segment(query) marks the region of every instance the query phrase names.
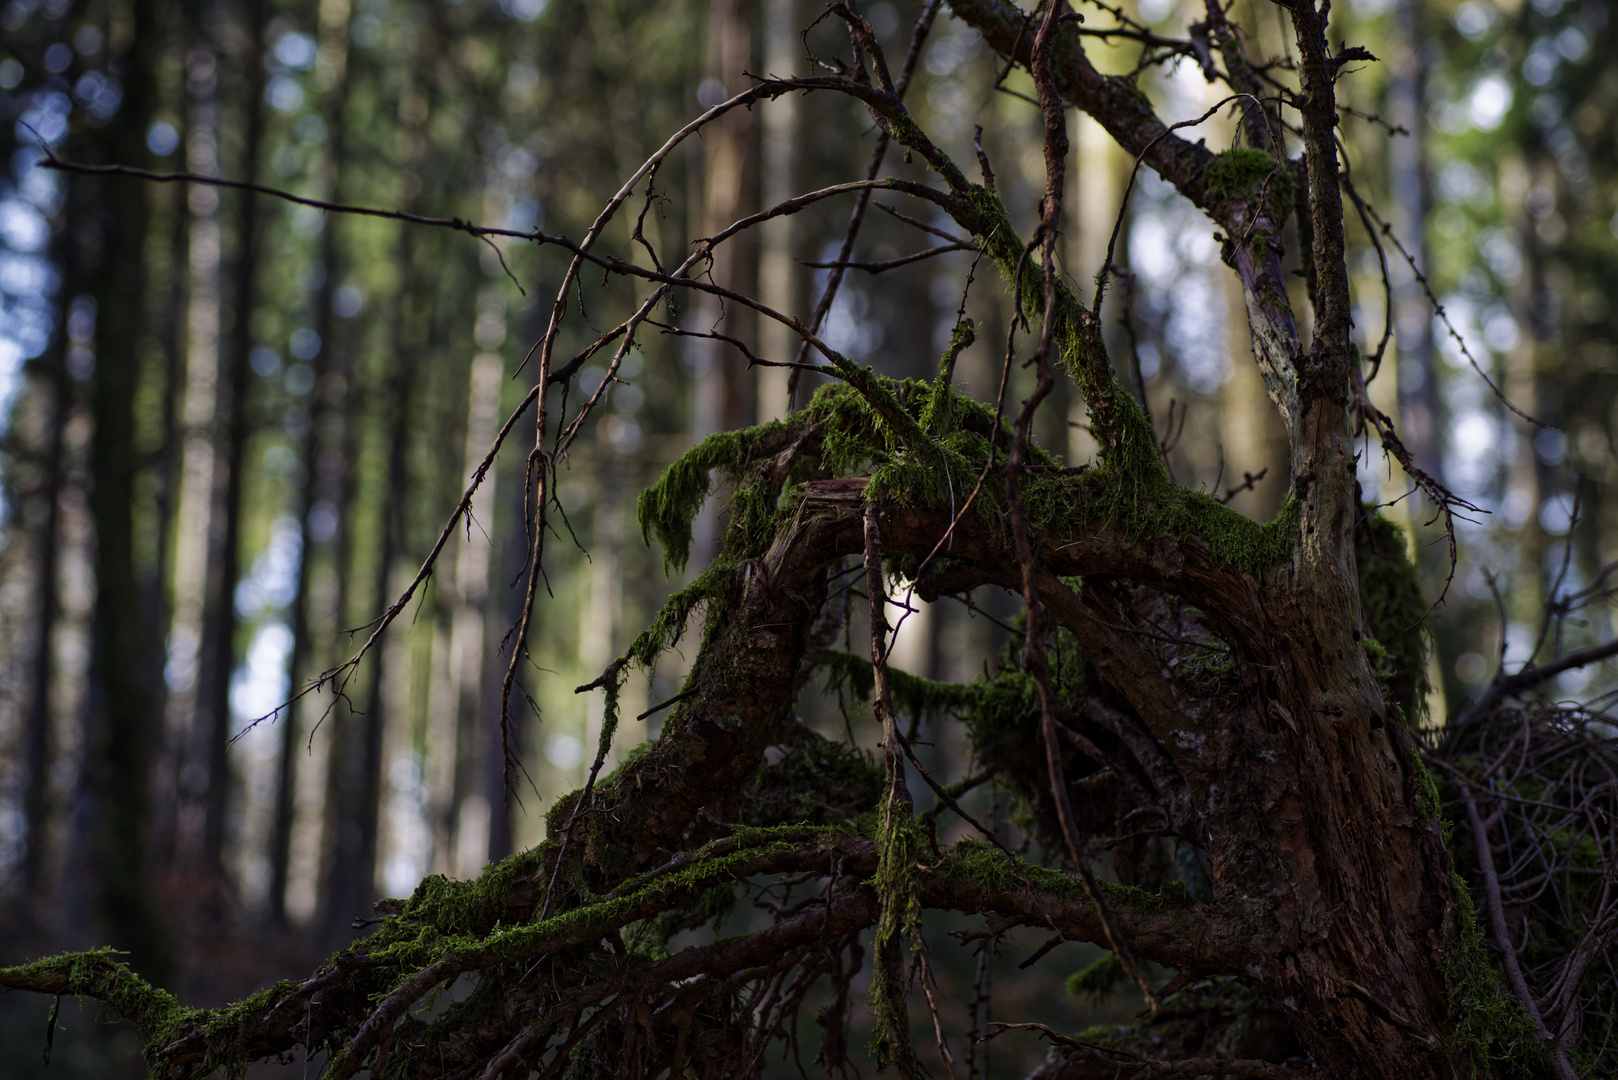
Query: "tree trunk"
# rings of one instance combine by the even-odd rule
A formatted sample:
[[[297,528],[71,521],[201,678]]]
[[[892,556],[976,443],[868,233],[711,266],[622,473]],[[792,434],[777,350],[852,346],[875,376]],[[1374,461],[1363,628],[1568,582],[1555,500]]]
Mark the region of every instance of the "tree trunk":
[[[207,750],[202,855],[202,870],[219,894],[210,899],[215,917],[221,914],[226,877],[224,863],[231,782],[229,748],[232,732],[231,685],[235,666],[237,626],[235,594],[240,573],[245,453],[249,434],[249,404],[253,375],[249,361],[253,344],[252,321],[260,264],[257,196],[244,192],[239,197],[234,228],[236,242],[228,365],[221,390],[225,399],[222,460],[217,466],[222,487],[215,578],[211,600],[202,623],[206,693],[199,695],[199,717]],[[243,106],[246,120],[242,176],[256,183],[264,125],[264,37],[267,6],[263,0],[248,0],[245,13],[248,44],[242,60],[249,74]]]
[[[60,500],[64,467],[64,431],[74,403],[74,389],[67,366],[70,337],[67,317],[59,318],[43,367],[51,403],[43,439],[44,477],[35,496],[45,509],[38,528],[38,549],[33,626],[35,640],[25,738],[27,770],[23,807],[26,820],[22,876],[25,893],[39,897],[44,877],[50,808],[49,798],[52,745],[54,654],[52,644],[60,611],[58,597]],[[76,297],[83,285],[76,241],[64,237],[57,262],[61,269],[61,294],[71,299]],[[80,202],[86,183],[79,177],[66,178],[68,215],[72,218],[85,211]]]
[[[201,184],[188,186],[189,233],[187,306],[185,316],[185,378],[180,415],[179,476],[167,664],[170,682],[165,726],[174,775],[173,819],[161,832],[169,864],[183,874],[200,863],[206,780],[206,744],[197,742],[199,712],[204,701],[203,624],[208,598],[210,538],[214,529],[216,461],[214,430],[220,409],[221,237],[218,190]],[[185,60],[188,101],[185,145],[188,171],[207,176],[218,175],[221,108],[219,58],[209,42],[212,13],[208,13]]]
[[[309,675],[313,650],[310,595],[311,567],[317,542],[313,525],[317,511],[330,515],[337,500],[331,459],[340,454],[341,438],[335,415],[342,411],[341,377],[334,362],[334,295],[341,276],[337,239],[339,219],[334,215],[323,223],[319,260],[325,275],[310,300],[320,347],[312,362],[313,386],[310,398],[308,429],[301,456],[304,465],[299,504],[299,563],[292,607],[292,647],[288,669],[291,690],[296,695]],[[331,81],[323,101],[329,139],[323,160],[325,198],[342,202],[341,164],[346,144],[345,106],[349,82],[348,48],[352,9],[344,0],[328,0],[320,5],[322,69]],[[297,792],[297,775],[302,711],[294,705],[281,719],[281,745],[270,863],[270,900],[272,917],[284,924]]]
[[[132,964],[157,981],[167,979],[170,963],[165,932],[155,904],[151,874],[151,765],[157,725],[145,674],[153,658],[154,642],[143,612],[135,562],[134,517],[136,452],[134,406],[140,368],[137,349],[145,333],[144,247],[148,238],[147,189],[111,178],[102,184],[95,222],[101,233],[104,254],[93,288],[97,304],[95,339],[96,364],[90,393],[95,426],[90,461],[94,482],[91,501],[96,533],[96,595],[91,668],[88,784],[97,809],[94,851],[100,919],[113,945],[130,952]],[[130,48],[124,57],[124,95],[116,122],[108,127],[107,157],[120,162],[145,161],[144,135],[155,104],[150,31],[154,16],[152,0],[134,0],[129,13],[134,22]]]
[[[386,648],[375,650],[372,679],[360,731],[352,730],[353,716],[348,714],[333,734],[332,759],[337,826],[327,905],[328,937],[337,942],[352,936],[346,928],[353,918],[364,917],[375,893],[382,780],[386,698],[384,694]],[[390,305],[389,362],[383,372],[382,416],[387,430],[386,484],[379,497],[378,536],[372,604],[378,611],[391,602],[392,575],[404,527],[399,501],[390,494],[407,489],[406,454],[411,419],[410,406],[418,345],[411,315],[419,279],[414,267],[415,249],[412,230],[400,230],[396,258],[402,274]],[[409,135],[403,181],[412,201],[420,181],[415,171],[422,149],[421,129],[426,117],[425,91],[412,72],[401,108]]]
[[[746,426],[755,420],[754,382],[744,355],[723,338],[750,344],[756,339],[753,312],[741,304],[722,304],[717,297],[704,295],[696,299],[688,328],[696,334],[724,336],[692,339],[693,398],[692,428],[696,437]],[[712,236],[757,207],[756,127],[751,110],[735,110],[706,132],[702,145],[701,192],[693,225],[693,236]],[[708,0],[703,90],[705,106],[719,103],[746,88],[746,72],[752,70],[753,6],[743,0]],[[752,295],[757,261],[752,238],[746,234],[715,251],[711,272],[713,280],[733,290]],[[699,521],[696,549],[707,554],[720,528],[716,517],[708,516]]]

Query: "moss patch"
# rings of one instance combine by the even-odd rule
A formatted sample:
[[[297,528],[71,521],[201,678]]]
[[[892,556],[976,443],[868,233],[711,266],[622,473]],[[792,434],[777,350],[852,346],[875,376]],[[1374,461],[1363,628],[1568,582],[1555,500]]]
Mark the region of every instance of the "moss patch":
[[[1428,642],[1424,622],[1427,613],[1420,576],[1409,558],[1404,533],[1396,523],[1378,514],[1366,513],[1355,531],[1356,553],[1362,609],[1371,637],[1365,641],[1367,656],[1382,685],[1385,703],[1419,725],[1426,720],[1430,685],[1427,662]]]
[[[1507,991],[1503,978],[1488,951],[1466,880],[1452,868],[1450,877],[1457,908],[1456,926],[1442,946],[1441,963],[1450,988],[1451,1015],[1456,1024],[1450,1045],[1468,1058],[1472,1077],[1488,1076],[1488,1063],[1494,1062],[1506,1075],[1525,1078],[1545,1076],[1546,1063],[1531,1021],[1520,1003]]]
[[[1204,185],[1210,195],[1220,199],[1251,198],[1267,187],[1267,193],[1277,206],[1291,206],[1292,173],[1267,151],[1251,147],[1236,147],[1217,154],[1209,162],[1204,173]]]
[[[1130,977],[1114,953],[1108,951],[1082,969],[1069,976],[1066,986],[1069,997],[1076,1000],[1086,1000],[1094,1007],[1099,1005],[1114,992],[1130,982]]]

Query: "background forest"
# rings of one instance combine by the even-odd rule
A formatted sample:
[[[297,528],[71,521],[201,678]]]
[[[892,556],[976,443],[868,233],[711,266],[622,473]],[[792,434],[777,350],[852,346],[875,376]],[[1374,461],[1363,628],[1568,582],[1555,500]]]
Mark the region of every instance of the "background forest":
[[[670,133],[759,74],[809,74],[808,56],[837,41],[809,0],[427,0],[10,0],[0,11],[0,798],[0,964],[105,943],[191,1004],[214,1004],[303,971],[353,935],[376,897],[405,895],[429,872],[462,877],[543,837],[545,810],[584,781],[602,721],[600,695],[579,694],[715,550],[723,503],[699,520],[692,567],[671,577],[636,523],[635,496],[703,435],[780,416],[812,394],[816,377],[749,365],[738,349],[674,331],[720,327],[761,357],[790,361],[798,345],[782,328],[684,296],[667,333],[642,340],[558,466],[559,519],[510,746],[521,766],[503,791],[499,700],[527,545],[523,448],[502,454],[430,581],[342,687],[284,701],[348,657],[412,579],[505,419],[533,386],[524,358],[543,330],[566,252],[204,186],[43,168],[48,158],[244,180],[319,200],[580,237],[606,199]],[[1360,484],[1401,523],[1426,581],[1435,723],[1533,651],[1546,613],[1575,604],[1618,553],[1613,416],[1618,394],[1618,32],[1608,0],[1344,0],[1332,30],[1378,56],[1341,83],[1345,168],[1362,203],[1349,220],[1357,345],[1380,360],[1370,389],[1422,467],[1483,512],[1459,521],[1456,572],[1432,509],[1368,442]],[[1111,351],[1145,395],[1175,478],[1267,521],[1287,493],[1285,437],[1251,362],[1239,288],[1219,265],[1219,241],[1191,205],[1143,171],[1123,215],[1114,261],[1125,273],[1104,310]],[[786,99],[713,127],[663,164],[649,213],[612,224],[614,251],[631,258],[633,226],[664,254],[789,194],[863,175],[877,133],[851,100],[808,108]],[[905,274],[882,271],[921,246],[909,224],[872,206],[822,337],[887,376],[928,376],[948,342],[974,253],[946,250]],[[1026,76],[1002,78],[980,37],[944,12],[927,43],[907,104],[956,160],[972,161],[975,126],[1017,226],[1030,232],[1044,184],[1039,112]],[[714,274],[780,309],[811,313],[833,273],[854,198],[769,223]],[[1086,946],[1029,969],[939,949],[940,980],[962,1018],[980,1002],[1072,1027],[1133,1014],[1127,995],[1099,1004],[1063,983],[1098,952]],[[918,604],[905,620],[891,662],[908,673],[966,682],[1010,642],[1016,600],[986,589],[971,603]],[[1060,256],[1070,280],[1087,284],[1103,264],[1133,162],[1086,118],[1074,124]],[[1091,44],[1097,66],[1138,75],[1173,121],[1198,117],[1218,100],[1191,51],[1152,43]],[[136,1075],[134,1037],[64,1004],[51,1075]],[[683,675],[678,652],[625,683],[614,761],[653,734]],[[45,1015],[39,999],[0,997],[0,1058],[5,1076],[33,1076]],[[1035,435],[1071,463],[1093,454],[1081,401],[1060,385]],[[821,733],[876,745],[869,710],[833,690],[799,705]],[[1263,0],[1235,0],[1252,56],[1286,56],[1290,32]],[[1178,0],[1125,0],[1126,15],[1175,39],[1205,12]],[[1559,651],[1612,639],[1612,611],[1597,605],[1557,625]],[[955,374],[981,401],[994,395],[1000,359],[983,347],[961,353]],[[920,4],[880,2],[861,9],[899,55]],[[982,288],[963,301],[986,342],[1004,337],[1010,298]],[[1563,673],[1552,689],[1590,702],[1617,685],[1609,663]],[[1023,1076],[1044,1051],[1003,1040],[973,1070]],[[624,281],[586,276],[576,298],[583,312],[632,295]],[[1025,838],[997,793],[966,800],[1014,846]],[[923,758],[964,771],[965,741],[941,728]],[[1221,112],[1196,131],[1212,146],[1231,146],[1237,124]],[[574,392],[601,388],[606,355],[582,370]]]

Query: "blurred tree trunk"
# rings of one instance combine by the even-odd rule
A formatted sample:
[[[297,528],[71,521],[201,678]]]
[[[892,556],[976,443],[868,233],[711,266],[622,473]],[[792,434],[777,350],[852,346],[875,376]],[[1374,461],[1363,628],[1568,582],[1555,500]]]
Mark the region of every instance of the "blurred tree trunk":
[[[481,529],[473,529],[456,537],[453,575],[445,580],[447,626],[435,633],[434,648],[443,658],[434,662],[435,688],[428,723],[429,812],[433,822],[433,871],[464,877],[474,875],[487,860],[492,792],[483,791],[483,679],[485,662],[491,540]],[[492,351],[476,355],[469,374],[463,477],[469,477],[486,455],[499,423],[498,406],[503,372],[500,357]],[[479,506],[494,507],[499,488],[492,470],[480,492]],[[497,314],[503,337],[504,304],[480,303],[480,322]],[[479,343],[493,349],[499,343],[479,330]],[[492,528],[494,517],[485,510],[479,518]],[[487,294],[497,300],[500,294],[491,288]]]
[[[1526,208],[1531,190],[1553,182],[1554,165],[1550,161],[1507,150],[1501,157],[1499,169],[1499,196],[1507,209],[1506,226],[1515,234],[1521,254],[1521,267],[1515,280],[1504,283],[1507,304],[1518,329],[1516,344],[1502,354],[1502,371],[1496,380],[1508,403],[1530,416],[1540,415],[1540,365],[1553,329],[1544,322],[1545,252]],[[1508,511],[1515,501],[1524,515],[1520,523],[1507,522],[1516,529],[1517,570],[1508,584],[1509,618],[1525,628],[1538,626],[1547,589],[1546,552],[1555,542],[1540,520],[1540,510],[1551,490],[1547,473],[1537,458],[1533,441],[1539,429],[1495,401],[1493,411],[1502,433],[1511,432],[1510,450],[1503,450],[1499,458]],[[1510,660],[1527,660],[1525,642],[1515,641]]]
[[[134,405],[140,370],[137,351],[146,333],[144,251],[148,236],[148,189],[140,184],[108,179],[97,190],[92,220],[104,255],[91,280],[97,308],[91,401],[94,419],[91,508],[96,532],[96,594],[90,679],[88,785],[95,808],[94,858],[99,915],[111,945],[129,951],[132,965],[160,984],[168,977],[170,960],[151,880],[151,762],[158,726],[144,672],[156,659],[156,643],[141,607],[136,568],[133,506],[137,463]],[[133,0],[127,11],[129,38],[112,44],[121,51],[124,91],[118,115],[104,130],[106,158],[117,162],[146,162],[144,139],[154,109],[156,89],[152,71],[154,0]]]
[[[258,205],[256,195],[239,194],[234,225],[236,251],[233,268],[228,366],[221,390],[225,402],[222,459],[216,466],[221,501],[216,558],[209,560],[217,569],[202,629],[204,692],[199,695],[198,726],[205,726],[207,761],[202,858],[205,887],[218,891],[206,899],[218,917],[226,879],[224,862],[231,783],[231,764],[228,752],[232,725],[230,694],[235,661],[237,624],[235,592],[240,572],[241,529],[245,451],[249,433],[248,405],[253,378],[249,360],[253,345],[252,318],[260,267]],[[244,101],[245,141],[239,175],[248,182],[257,181],[264,124],[264,36],[267,7],[265,0],[248,0],[244,13],[249,44],[240,60],[248,72]]]
[[[794,193],[800,124],[798,97],[789,95],[761,111],[762,207],[774,206],[790,198]],[[759,227],[759,299],[765,304],[781,312],[796,311],[800,292],[799,274],[794,262],[794,219],[791,215],[775,218]],[[795,0],[768,0],[763,6],[762,50],[765,74],[785,78],[794,73],[800,26]],[[756,372],[757,423],[787,415],[789,368],[763,368]],[[759,320],[759,348],[761,357],[778,362],[789,360],[797,351],[799,341],[790,328],[770,319]]]
[[[1227,336],[1233,368],[1221,391],[1220,408],[1223,466],[1219,489],[1210,493],[1224,499],[1228,491],[1237,491],[1228,504],[1257,521],[1270,521],[1279,510],[1289,490],[1287,431],[1268,395],[1256,363],[1251,363],[1252,345],[1240,283],[1233,275],[1221,275],[1222,292],[1226,299]],[[1241,490],[1249,473],[1254,479],[1251,488]]]
[[[329,940],[342,941],[350,937],[349,920],[363,914],[374,897],[380,813],[387,649],[377,647],[372,656],[373,679],[360,728],[355,729],[352,716],[337,712],[343,722],[333,733],[329,791],[335,807],[335,845],[332,850],[325,924]],[[388,433],[385,483],[379,501],[377,558],[371,604],[377,613],[391,603],[391,571],[403,534],[401,496],[406,489],[406,456],[412,388],[417,349],[411,316],[421,279],[415,268],[415,232],[407,227],[399,229],[395,261],[401,275],[388,312],[389,339],[383,373],[382,416]],[[420,80],[428,34],[418,28],[399,108],[401,204],[408,210],[417,204],[422,183],[418,170],[425,148],[424,128],[428,113],[428,91]],[[358,442],[351,435],[346,456],[349,489],[344,501],[352,508]],[[349,417],[350,432],[358,428],[358,419]]]
[[[207,593],[210,536],[214,518],[215,441],[213,435],[219,404],[220,269],[221,244],[218,190],[195,184],[188,188],[189,232],[185,382],[180,415],[181,435],[177,523],[174,541],[171,614],[167,663],[171,676],[165,726],[175,773],[169,823],[159,830],[168,863],[184,874],[199,861],[206,776],[204,747],[196,744],[196,719],[203,690],[201,672],[202,622]],[[204,175],[218,175],[220,126],[219,57],[212,44],[212,6],[205,3],[186,5],[187,17],[198,27],[196,43],[186,56],[187,128],[185,142],[187,170]]]
[[[756,125],[753,110],[737,109],[703,131],[701,174],[693,236],[711,236],[757,207]],[[741,352],[722,340],[693,339],[690,343],[694,360],[693,435],[698,438],[714,432],[749,426],[755,420],[754,379]],[[704,76],[699,93],[705,106],[729,98],[751,84],[744,72],[753,70],[754,5],[744,0],[708,0]],[[757,241],[745,232],[714,251],[709,276],[718,285],[748,295],[756,294]],[[689,328],[694,332],[722,334],[754,348],[757,338],[752,310],[737,304],[724,305],[708,293],[695,301]],[[720,532],[713,514],[704,514],[699,520],[693,548],[703,559],[712,554]]]
[[[311,396],[308,430],[300,455],[304,464],[299,499],[300,556],[292,610],[292,647],[288,669],[291,691],[295,694],[312,674],[311,565],[317,540],[313,524],[317,508],[328,516],[335,501],[333,456],[341,451],[340,418],[344,381],[334,368],[334,293],[340,279],[338,242],[339,215],[328,215],[321,234],[320,263],[325,273],[310,302],[320,347],[312,363],[314,386]],[[321,183],[327,199],[342,202],[341,165],[347,142],[344,115],[350,81],[348,58],[352,7],[346,0],[325,0],[320,5],[319,77],[328,81],[322,109],[329,136],[321,166]],[[284,924],[286,917],[286,892],[294,827],[302,709],[295,706],[282,717],[278,780],[270,859],[270,902],[272,918]]]
[[[66,365],[70,342],[68,307],[84,286],[77,243],[68,230],[57,233],[57,263],[61,273],[60,294],[64,299],[49,348],[38,367],[51,402],[41,443],[43,475],[35,497],[43,510],[38,529],[33,628],[35,639],[25,737],[26,782],[23,805],[26,822],[24,838],[23,887],[27,896],[38,898],[43,887],[51,807],[49,801],[53,710],[52,677],[55,665],[52,643],[61,607],[58,600],[60,500],[64,466],[64,431],[74,403],[74,388]],[[80,177],[65,176],[64,215],[74,221],[85,209],[81,204],[86,184]]]
[[[164,301],[153,303],[158,325],[153,329],[163,361],[160,449],[157,454],[153,554],[145,585],[147,609],[154,613],[152,622],[167,634],[172,628],[175,539],[182,479],[185,435],[181,407],[186,394],[187,334],[191,273],[189,263],[192,222],[186,186],[174,185],[154,195],[167,200],[164,225],[170,238]],[[154,858],[161,868],[172,865],[176,801],[174,797],[182,747],[164,732],[155,749],[154,791],[169,793],[157,801],[154,825]],[[183,70],[191,29],[180,16],[180,5],[169,3],[163,9],[172,55],[164,62],[175,63]],[[154,715],[168,716],[170,693],[165,663],[158,663],[149,672],[154,695]],[[181,161],[185,160],[190,101],[182,81],[173,104],[180,117],[177,148]]]
[[[1426,98],[1421,53],[1426,31],[1422,8],[1413,0],[1400,0],[1393,13],[1397,32],[1390,39],[1387,111],[1389,123],[1404,128],[1407,134],[1388,139],[1389,187],[1392,199],[1391,220],[1400,239],[1424,270],[1430,266],[1424,238],[1430,200],[1427,166]],[[1402,423],[1401,434],[1417,465],[1442,481],[1441,433],[1443,420],[1432,332],[1433,311],[1421,285],[1396,251],[1388,251],[1389,265],[1395,285],[1394,300],[1398,350],[1396,367]],[[1430,511],[1412,506],[1408,514],[1430,516]]]
[[[331,879],[327,925],[333,940],[346,939],[349,920],[367,915],[370,902],[374,899],[382,793],[383,747],[386,731],[390,650],[381,644],[370,653],[373,674],[358,730],[348,718],[342,738],[334,747],[334,769],[342,776],[337,793],[339,845]],[[395,331],[389,354],[395,358],[386,374],[383,411],[388,433],[385,488],[379,497],[378,546],[374,569],[373,606],[378,612],[392,600],[392,570],[398,557],[403,530],[402,503],[393,494],[407,490],[406,456],[410,429],[410,402],[415,365],[408,333],[403,326],[416,276],[408,271],[413,259],[413,230],[401,231],[397,262],[407,270],[398,290],[390,317]]]
[[[321,878],[323,923],[327,942],[347,940],[347,916],[339,914],[336,897],[339,887],[348,890],[345,874],[358,851],[357,825],[351,803],[352,761],[356,759],[353,711],[347,696],[337,693],[323,714],[322,727],[327,733],[326,782]],[[334,491],[332,548],[337,566],[336,582],[329,615],[337,645],[333,659],[349,641],[341,632],[349,623],[353,578],[358,569],[358,546],[354,526],[364,395],[347,388],[336,415],[341,417],[339,451],[332,456],[330,480]],[[345,351],[334,354],[346,386],[355,376]]]
[[[501,684],[509,660],[510,630],[520,619],[523,593],[517,586],[526,567],[528,541],[525,498],[532,495],[531,485],[527,489],[522,460],[508,464],[500,508],[503,543],[499,546],[497,564],[498,599],[488,605],[485,633],[497,646],[485,650],[483,682],[486,700],[498,703]],[[502,747],[497,717],[485,716],[482,740],[483,787],[490,806],[488,857],[493,862],[514,852],[511,793],[506,789],[506,747]],[[513,708],[508,751],[518,763],[522,761],[526,711]],[[527,336],[532,338],[543,332],[542,326]]]

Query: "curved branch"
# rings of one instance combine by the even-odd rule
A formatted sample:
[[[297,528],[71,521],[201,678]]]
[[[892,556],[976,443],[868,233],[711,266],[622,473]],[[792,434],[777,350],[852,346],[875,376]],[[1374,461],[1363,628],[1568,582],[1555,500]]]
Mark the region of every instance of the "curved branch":
[[[1080,35],[1071,27],[1058,34],[1053,49],[1052,77],[1061,96],[1094,118],[1125,151],[1150,167],[1221,227],[1227,237],[1225,256],[1241,277],[1261,369],[1270,395],[1290,427],[1298,414],[1294,370],[1301,349],[1280,260],[1280,237],[1287,207],[1276,206],[1267,183],[1255,190],[1209,182],[1209,168],[1217,158],[1213,152],[1174,133],[1129,79],[1101,74],[1087,60]],[[992,48],[1011,61],[1031,70],[1035,60],[1031,35],[1027,33],[1024,14],[1008,0],[950,0],[955,15],[981,32]]]
[[[1532,688],[1567,671],[1590,665],[1618,655],[1618,639],[1575,651],[1545,664],[1527,667],[1513,675],[1498,674],[1483,694],[1454,721],[1455,726],[1462,726],[1472,722],[1487,714],[1508,697]]]

